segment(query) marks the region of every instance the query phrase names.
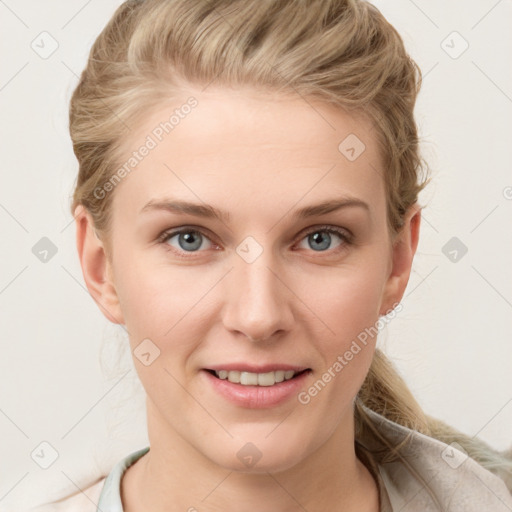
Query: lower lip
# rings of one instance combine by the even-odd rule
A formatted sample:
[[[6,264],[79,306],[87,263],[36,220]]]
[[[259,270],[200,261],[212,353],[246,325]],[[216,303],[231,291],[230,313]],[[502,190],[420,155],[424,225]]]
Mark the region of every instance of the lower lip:
[[[231,382],[226,379],[220,379],[203,369],[202,372],[216,391],[226,399],[238,406],[256,409],[269,408],[283,403],[292,397],[297,395],[311,371],[306,371],[296,377],[286,381],[269,386],[257,386],[253,385],[247,386],[240,384]]]

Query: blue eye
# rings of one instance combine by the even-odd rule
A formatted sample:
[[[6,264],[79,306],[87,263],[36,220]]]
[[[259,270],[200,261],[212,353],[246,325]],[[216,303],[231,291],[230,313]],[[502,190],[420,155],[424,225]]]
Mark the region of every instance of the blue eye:
[[[305,248],[311,248],[316,252],[323,252],[329,249],[335,249],[342,245],[350,244],[349,236],[343,231],[329,227],[325,228],[318,228],[308,233],[302,240],[306,240],[309,246]],[[333,238],[332,235],[335,235],[341,241],[334,247],[331,246]]]
[[[343,250],[352,243],[352,235],[344,230],[330,226],[321,226],[311,230],[300,238],[299,247],[302,249],[308,249],[317,252],[326,252],[330,251],[335,252]],[[198,229],[186,228],[162,233],[158,238],[158,242],[164,245],[166,249],[172,251],[181,257],[188,257],[183,253],[193,253],[201,252],[200,250],[210,249],[216,245],[208,237]]]
[[[170,245],[176,249],[185,251],[186,252],[195,252],[203,246],[203,242],[207,241],[211,243],[208,238],[199,231],[188,229],[184,229],[179,231],[175,231],[170,233],[165,233],[160,240],[160,242]],[[176,237],[177,246],[169,242]]]

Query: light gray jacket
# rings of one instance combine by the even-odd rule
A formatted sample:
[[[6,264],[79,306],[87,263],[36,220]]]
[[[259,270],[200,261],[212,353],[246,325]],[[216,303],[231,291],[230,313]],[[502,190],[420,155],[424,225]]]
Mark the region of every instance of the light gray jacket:
[[[457,448],[404,427],[393,422],[369,409],[364,409],[372,419],[380,432],[388,439],[390,446],[396,447],[412,432],[410,441],[399,450],[399,458],[394,462],[383,462],[379,453],[385,446],[371,432],[359,437],[356,448],[357,454],[374,475],[379,487],[381,512],[512,512],[512,497],[503,480],[484,468]],[[123,512],[120,496],[120,483],[124,470],[148,451],[147,447],[129,455],[116,464],[107,477],[101,478],[93,485],[60,501],[32,508],[30,512]]]

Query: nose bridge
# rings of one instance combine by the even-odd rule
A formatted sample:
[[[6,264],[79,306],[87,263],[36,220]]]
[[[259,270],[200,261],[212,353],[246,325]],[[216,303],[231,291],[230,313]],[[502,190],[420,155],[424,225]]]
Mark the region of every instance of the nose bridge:
[[[226,328],[244,333],[249,338],[255,340],[266,340],[279,331],[290,329],[293,321],[289,294],[286,287],[278,276],[280,267],[270,248],[265,250],[253,240],[249,240],[239,245],[234,256],[234,268],[231,273],[229,290],[225,300],[226,306],[224,321]]]

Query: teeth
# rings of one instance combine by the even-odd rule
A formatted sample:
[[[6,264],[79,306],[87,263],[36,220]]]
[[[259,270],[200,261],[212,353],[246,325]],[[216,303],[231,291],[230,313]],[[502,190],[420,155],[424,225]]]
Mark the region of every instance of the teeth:
[[[270,386],[293,378],[296,372],[292,370],[285,371],[281,370],[264,373],[257,373],[221,370],[219,371],[215,371],[216,376],[223,380],[227,380],[233,383],[239,383],[243,385],[249,385]]]

